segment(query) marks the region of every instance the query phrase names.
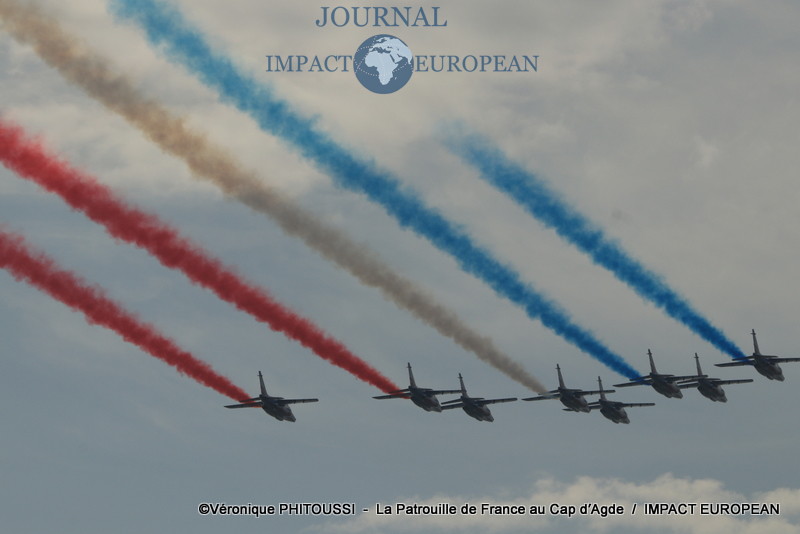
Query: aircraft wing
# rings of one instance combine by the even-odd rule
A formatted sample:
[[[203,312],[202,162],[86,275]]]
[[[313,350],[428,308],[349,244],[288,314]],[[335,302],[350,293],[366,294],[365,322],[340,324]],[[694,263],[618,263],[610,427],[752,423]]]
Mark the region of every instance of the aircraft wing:
[[[701,378],[706,378],[708,375],[692,375],[676,376],[672,375],[666,381],[671,382],[694,380]]]
[[[621,407],[638,407],[653,406],[656,404],[651,402],[649,403],[633,403],[613,402],[614,406],[618,408]],[[588,408],[591,410],[601,408],[601,404],[598,402],[588,403]],[[572,411],[570,410],[564,410],[567,411]]]
[[[714,378],[707,378],[707,380],[718,386],[724,385],[746,383],[753,382],[753,379],[739,379],[725,380]],[[699,385],[700,380],[693,380],[677,386],[682,389],[690,387],[695,387]]]
[[[729,367],[740,366],[751,365],[749,366],[755,365],[752,359],[748,357],[748,359],[744,359],[735,361],[718,364],[714,364],[715,366],[720,367]]]
[[[463,392],[459,389],[455,389],[457,390],[426,390],[430,393],[435,395],[446,394],[459,394]]]
[[[500,403],[512,402],[518,400],[517,398],[500,398],[502,399],[497,399],[481,400],[477,401],[476,404],[481,405]]]
[[[305,403],[318,402],[319,399],[313,398],[306,398],[302,399],[282,399],[275,402],[280,405],[301,403]]]
[[[517,398],[487,399],[479,399],[473,398],[470,399],[472,404],[479,406],[490,404],[510,402],[517,400]],[[463,407],[467,403],[462,399],[456,399],[440,403],[443,410]]]
[[[761,354],[761,357],[769,360],[774,362],[775,360],[779,360],[784,361],[784,359],[779,356],[775,356],[774,354]],[[800,360],[800,358],[796,358],[792,361],[795,361]],[[756,359],[751,356],[746,356],[747,358],[751,358]]]
[[[242,408],[257,407],[261,407],[263,403],[259,400],[256,401],[248,402],[246,402],[239,404],[230,405],[226,405],[225,408]]]
[[[554,393],[556,394],[552,394],[540,395],[535,397],[525,398],[521,399],[524,401],[535,401],[544,400],[557,399],[561,397],[560,393]]]
[[[714,365],[718,367],[729,367],[747,365],[754,365],[755,358],[753,356],[749,356],[743,359],[738,359],[734,361]],[[800,357],[792,357],[788,358],[775,356],[769,356],[763,355],[761,357],[772,363],[793,362],[800,362]]]
[[[599,394],[602,392],[599,390],[595,390],[587,391],[577,390],[575,391],[580,391],[580,395],[584,396],[587,395],[594,395]],[[611,390],[605,389],[604,389],[603,392],[606,393],[612,393],[616,391],[612,389]]]
[[[650,377],[646,377],[644,378],[630,381],[630,382],[619,384],[615,384],[614,387],[627,387],[639,385],[652,385],[653,381]],[[608,392],[608,389],[603,391]]]
[[[407,392],[397,392],[399,393],[394,393],[386,395],[376,396],[372,397],[375,399],[381,399],[402,398],[409,398],[409,393]]]
[[[718,385],[738,384],[745,383],[753,382],[753,379],[740,379],[726,380],[722,380],[716,379],[718,380],[714,380],[714,383]]]
[[[618,403],[618,406],[627,407],[641,407],[654,406],[655,404],[656,403],[649,402],[647,403]]]

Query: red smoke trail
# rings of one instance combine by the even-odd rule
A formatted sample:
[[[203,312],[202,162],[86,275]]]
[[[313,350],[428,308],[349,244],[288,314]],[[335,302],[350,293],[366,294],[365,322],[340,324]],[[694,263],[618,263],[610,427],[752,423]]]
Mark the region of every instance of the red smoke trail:
[[[321,357],[388,393],[400,388],[351,352],[343,345],[323,332],[308,320],[294,313],[276,301],[262,289],[244,281],[237,274],[190,241],[180,236],[176,230],[155,216],[132,207],[95,179],[46,152],[39,143],[26,137],[21,128],[0,119],[0,160],[10,169],[59,196],[75,209],[81,211],[94,221],[103,225],[111,235],[147,250],[166,266],[180,270],[194,282],[213,291],[217,296],[304,345]]]
[[[30,251],[21,236],[0,230],[0,266],[10,272],[16,279],[28,282],[65,304],[83,312],[90,323],[102,325],[116,332],[124,339],[201,383],[235,400],[249,398],[248,394],[212,369],[210,365],[182,350],[172,341],[160,333],[152,326],[142,322],[106,296],[101,288],[89,285],[74,274],[57,268],[52,259],[41,253]]]

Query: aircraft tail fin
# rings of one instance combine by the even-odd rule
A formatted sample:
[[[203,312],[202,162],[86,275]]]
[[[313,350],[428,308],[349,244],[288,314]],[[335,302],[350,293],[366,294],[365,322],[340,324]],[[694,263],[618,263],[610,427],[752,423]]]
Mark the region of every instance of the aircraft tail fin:
[[[561,371],[560,367],[557,363],[557,371],[559,384],[559,388],[561,388],[566,389]]]
[[[414,378],[410,362],[406,364],[408,369],[410,388],[416,388],[416,384]]]
[[[260,383],[260,388],[261,394],[264,396],[268,396],[263,379],[263,376],[260,370],[258,374]]]
[[[463,379],[463,378],[460,372],[458,376],[459,377],[461,392],[463,396],[466,396],[466,390]]]
[[[655,366],[651,350],[649,348],[648,350],[648,354],[651,371],[651,373],[656,374],[657,374],[656,366]]]
[[[754,355],[761,355],[757,341],[756,334],[754,330],[754,328],[751,332],[751,334],[753,338],[754,351]]]
[[[603,389],[602,382],[600,376],[598,376],[598,381],[600,398],[603,400],[606,400],[605,393]]]
[[[696,366],[697,370],[697,374],[698,376],[702,376],[703,375],[699,361],[699,357],[697,353],[695,353]]]

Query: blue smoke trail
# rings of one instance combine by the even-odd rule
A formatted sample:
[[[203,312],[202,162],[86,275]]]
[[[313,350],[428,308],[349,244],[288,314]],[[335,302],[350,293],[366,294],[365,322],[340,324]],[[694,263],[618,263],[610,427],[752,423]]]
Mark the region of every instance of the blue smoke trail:
[[[228,58],[213,52],[197,29],[191,27],[178,11],[154,0],[110,0],[112,10],[116,16],[135,21],[143,27],[151,43],[164,48],[168,57],[188,68],[206,84],[216,89],[224,100],[254,118],[262,129],[283,139],[332,177],[339,186],[364,193],[373,201],[381,205],[405,228],[410,228],[453,256],[464,270],[482,279],[498,293],[523,308],[531,318],[538,319],[547,327],[623,376],[633,378],[641,375],[619,356],[609,350],[590,333],[573,323],[565,311],[522,281],[517,274],[474,243],[469,237],[444,218],[439,212],[425,205],[413,192],[403,189],[395,178],[379,169],[372,163],[359,160],[325,134],[315,129],[312,121],[304,117],[287,102],[275,96],[271,90],[238,70]]]
[[[507,194],[541,222],[554,230],[562,237],[590,256],[595,263],[604,267],[633,289],[642,297],[654,303],[672,317],[685,325],[698,335],[725,353],[736,359],[746,358],[741,350],[719,329],[711,324],[682,297],[669,287],[665,281],[630,256],[616,243],[606,237],[602,229],[571,207],[541,179],[512,162],[485,137],[474,133],[465,133],[463,126],[453,124],[444,129],[444,141],[450,150],[478,169],[485,180]]]

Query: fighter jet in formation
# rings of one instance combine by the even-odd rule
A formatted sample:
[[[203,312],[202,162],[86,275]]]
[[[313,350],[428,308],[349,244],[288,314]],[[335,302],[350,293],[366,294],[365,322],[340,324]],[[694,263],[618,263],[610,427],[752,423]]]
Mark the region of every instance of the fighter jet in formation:
[[[626,387],[640,385],[650,385],[659,393],[669,398],[683,398],[681,390],[694,386],[694,384],[680,384],[680,382],[700,378],[700,376],[694,375],[679,376],[668,374],[662,374],[657,372],[652,353],[648,348],[648,353],[651,371],[648,375],[641,376],[631,380],[630,382],[619,384],[615,384],[614,387]]]
[[[461,390],[461,397],[457,399],[446,401],[441,403],[441,409],[446,410],[458,408],[462,408],[468,415],[480,421],[485,421],[490,422],[494,421],[493,415],[486,405],[490,404],[511,402],[517,400],[517,398],[486,399],[478,397],[471,397],[467,394],[462,375],[458,374]]]
[[[285,399],[281,397],[268,396],[264,383],[262,374],[259,370],[258,374],[260,383],[260,396],[242,400],[240,404],[228,405],[224,407],[229,408],[241,408],[260,407],[268,414],[279,420],[284,421],[295,422],[296,419],[288,404],[318,402],[317,398],[293,399]]]
[[[696,361],[697,371],[697,379],[691,379],[687,382],[683,383],[681,387],[688,386],[697,387],[698,391],[704,396],[715,402],[727,402],[726,395],[721,385],[736,384],[752,382],[754,379],[745,379],[723,380],[715,378],[710,378],[703,373],[699,361],[699,357],[696,352],[694,357]]]
[[[800,358],[795,357],[791,358],[786,358],[775,356],[761,354],[758,345],[755,331],[753,329],[751,333],[753,338],[754,352],[751,356],[746,357],[733,362],[718,364],[714,364],[718,367],[728,367],[750,365],[755,367],[756,371],[772,380],[784,381],[784,376],[778,362],[800,362]]]
[[[412,402],[426,411],[442,412],[442,407],[435,395],[450,394],[461,393],[461,390],[435,390],[428,388],[421,388],[416,385],[410,363],[407,364],[410,384],[408,388],[398,390],[386,395],[376,396],[372,398],[376,399],[411,398]]]
[[[605,396],[606,391],[603,390],[601,378],[598,376],[599,391],[600,397],[599,401],[588,404],[590,409],[599,409],[604,416],[616,424],[620,423],[629,424],[630,420],[624,408],[629,407],[655,406],[655,403],[625,403],[607,400]]]
[[[587,391],[579,389],[574,389],[566,388],[559,365],[556,366],[558,376],[559,388],[550,391],[546,394],[528,398],[523,398],[522,401],[534,401],[554,399],[559,399],[566,408],[567,411],[582,412],[587,413],[591,411],[588,401],[584,397],[588,395],[600,394],[600,390],[594,391]],[[615,390],[607,390],[607,392],[612,392]]]

